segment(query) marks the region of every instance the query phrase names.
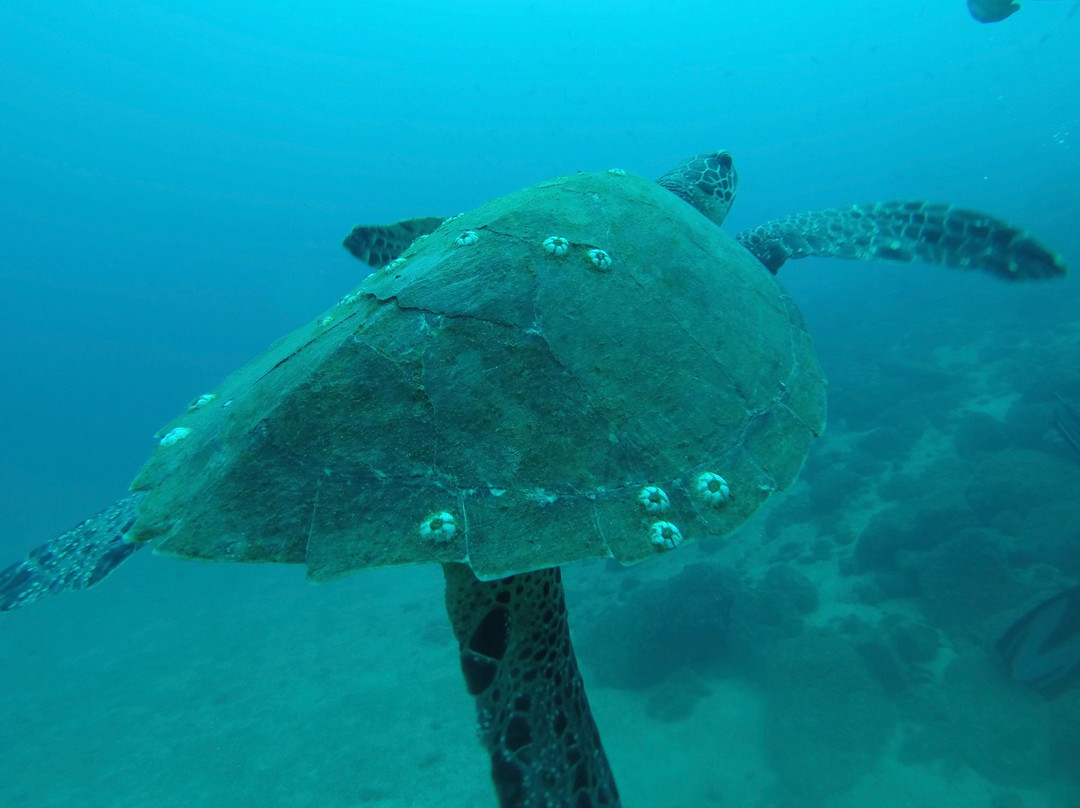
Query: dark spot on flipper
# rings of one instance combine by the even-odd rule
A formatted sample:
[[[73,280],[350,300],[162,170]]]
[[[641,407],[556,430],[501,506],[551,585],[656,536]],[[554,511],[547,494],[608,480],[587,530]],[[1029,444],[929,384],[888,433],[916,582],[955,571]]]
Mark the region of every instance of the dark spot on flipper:
[[[56,555],[49,544],[46,544],[32,549],[28,555],[28,559],[42,565],[46,565],[53,562],[56,558]]]
[[[0,592],[9,589],[18,587],[30,579],[30,571],[20,562],[11,565],[0,573]]]
[[[0,611],[9,611],[21,604],[21,591],[24,585],[31,580],[32,572],[22,563],[15,563],[0,573]]]
[[[524,805],[527,798],[524,787],[524,774],[513,760],[493,757],[491,775],[492,779],[501,808],[512,808],[516,806]]]
[[[556,713],[553,723],[553,728],[555,736],[561,736],[565,731],[568,724],[568,720],[566,714],[561,710]]]
[[[1054,277],[1063,274],[1065,270],[1058,256],[1047,249],[1030,237],[1022,237],[1013,246],[1013,251],[1022,270],[1020,274],[1028,278],[1035,278]]]
[[[484,617],[473,633],[468,644],[469,649],[477,654],[496,660],[501,660],[505,655],[509,640],[510,628],[510,615],[506,608],[500,606],[491,609]]]
[[[532,742],[532,734],[527,719],[520,715],[514,715],[508,723],[505,735],[505,742],[506,746],[510,751],[515,752]]]
[[[923,231],[923,241],[932,246],[940,244],[944,236],[944,231],[935,225],[933,226],[927,226]]]
[[[463,652],[461,656],[461,665],[467,689],[470,695],[475,696],[485,691],[494,682],[498,669],[497,663],[486,658]]]
[[[966,241],[961,233],[947,232],[943,235],[941,243],[945,248],[959,252],[963,252],[966,245]]]
[[[119,565],[141,547],[133,542],[126,542],[113,548],[96,563],[86,581],[85,587],[90,587],[96,584],[106,577]]]
[[[589,774],[583,760],[575,768],[574,773],[573,790],[576,792],[584,792],[590,785]]]
[[[1003,249],[1007,249],[1022,233],[1019,229],[1008,226],[996,228],[991,231],[988,241],[992,246]]]

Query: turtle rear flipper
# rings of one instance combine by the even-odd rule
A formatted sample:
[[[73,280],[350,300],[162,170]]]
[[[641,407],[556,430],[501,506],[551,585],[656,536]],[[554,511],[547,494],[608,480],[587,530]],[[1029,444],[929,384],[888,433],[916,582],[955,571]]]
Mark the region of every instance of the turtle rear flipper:
[[[341,243],[355,257],[374,268],[382,268],[399,256],[418,238],[430,234],[444,222],[444,217],[421,217],[401,221],[390,225],[357,225]]]
[[[739,233],[735,238],[775,274],[785,261],[809,256],[834,257],[861,260],[921,261],[962,269],[978,269],[1008,280],[1038,280],[1064,275],[1066,270],[1063,260],[1024,229],[991,215],[944,204],[934,204],[917,201],[895,201],[790,215]]]
[[[589,806],[615,808],[620,804],[616,785],[589,706],[571,641],[560,569],[552,568],[481,582],[465,564],[444,564],[447,611],[460,647],[460,660],[468,691],[476,699],[481,739],[491,757],[491,773],[501,808],[541,808],[545,806]]]
[[[100,582],[143,545],[126,540],[125,536],[135,519],[142,494],[133,494],[120,500],[109,508],[86,520],[67,532],[32,550],[26,559],[0,572],[0,611],[8,611],[34,601],[46,595],[88,588]]]

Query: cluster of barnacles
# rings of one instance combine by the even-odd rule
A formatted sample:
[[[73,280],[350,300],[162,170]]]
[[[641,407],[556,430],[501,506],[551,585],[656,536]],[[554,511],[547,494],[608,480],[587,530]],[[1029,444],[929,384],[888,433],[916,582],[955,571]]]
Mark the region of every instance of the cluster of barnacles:
[[[557,258],[562,258],[568,255],[572,244],[567,238],[557,235],[552,235],[544,239],[541,244],[546,253]],[[585,256],[591,266],[602,271],[608,271],[612,264],[612,257],[607,251],[597,248],[591,248],[586,251]],[[460,247],[471,246],[479,242],[480,237],[476,230],[465,230],[460,233],[454,242]]]
[[[731,488],[723,477],[713,472],[701,472],[694,481],[694,492],[705,505],[718,508],[731,498]],[[650,539],[653,545],[662,550],[673,549],[683,542],[683,537],[677,526],[669,521],[658,520],[650,523]],[[646,513],[659,516],[670,508],[670,500],[666,492],[656,485],[647,485],[640,490],[636,499]]]

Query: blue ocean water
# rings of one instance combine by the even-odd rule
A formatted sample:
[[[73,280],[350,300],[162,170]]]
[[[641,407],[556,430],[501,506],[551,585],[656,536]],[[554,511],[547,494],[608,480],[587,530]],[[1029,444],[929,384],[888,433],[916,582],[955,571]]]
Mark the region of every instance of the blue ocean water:
[[[1021,224],[1080,267],[1080,80],[1076,2],[1032,2],[1001,24],[978,25],[959,0],[912,3],[501,2],[439,3],[23,2],[0,7],[0,417],[0,567],[119,497],[152,447],[152,434],[194,398],[283,334],[329,308],[365,271],[339,245],[352,224],[457,212],[555,174],[620,166],[653,177],[698,150],[730,148],[742,180],[729,232],[796,211],[890,198],[933,199],[989,211]],[[795,491],[748,528],[746,544],[693,549],[620,576],[599,565],[572,572],[583,661],[627,806],[793,804],[789,791],[815,793],[833,806],[873,793],[879,804],[1063,805],[1078,801],[1077,693],[1047,706],[998,682],[976,655],[1029,598],[1079,577],[1080,459],[1054,430],[1055,392],[1080,402],[1080,293],[1074,279],[1019,287],[935,267],[870,265],[810,259],[785,265],[780,279],[801,304],[831,383],[831,423]],[[298,570],[185,564],[139,556],[100,589],[43,602],[0,621],[0,805],[362,805],[493,804],[443,609],[437,569],[380,571],[312,589]],[[820,785],[808,772],[826,763],[777,764],[794,755],[774,734],[798,740],[836,732],[827,711],[783,722],[807,696],[790,682],[816,676],[796,640],[812,627],[858,651],[884,719],[849,745],[881,750],[873,760],[835,763],[836,778]],[[771,566],[789,568],[816,585],[817,605],[772,622],[691,620],[685,593],[753,592]],[[660,653],[640,604],[690,626],[684,646]],[[928,630],[941,648],[932,658],[897,655],[898,638]],[[634,671],[656,657],[673,659],[667,670],[621,679],[604,660]],[[982,571],[968,593],[950,573],[955,558]],[[1004,705],[985,726],[963,697]],[[739,612],[754,598],[732,596],[718,607]]]

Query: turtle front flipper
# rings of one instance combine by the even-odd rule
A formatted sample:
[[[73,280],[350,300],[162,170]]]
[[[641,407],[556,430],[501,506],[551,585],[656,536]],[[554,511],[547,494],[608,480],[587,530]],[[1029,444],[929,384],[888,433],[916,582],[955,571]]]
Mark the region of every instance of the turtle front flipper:
[[[485,582],[478,580],[467,565],[444,564],[447,610],[460,646],[462,668],[468,692],[476,699],[481,740],[491,756],[493,780],[501,808],[617,808],[620,804],[615,784],[587,699],[570,640],[561,574],[556,567]]]
[[[739,233],[735,238],[775,274],[785,261],[810,256],[833,257],[861,260],[921,261],[962,269],[978,269],[1008,280],[1034,280],[1061,276],[1067,271],[1063,260],[1024,229],[991,215],[944,204],[934,204],[917,201],[895,201],[791,215]]]
[[[24,561],[14,564],[0,572],[0,611],[9,611],[34,601],[46,595],[88,588],[100,582],[144,544],[126,541],[125,535],[135,519],[142,494],[133,494],[114,503],[111,507],[84,521],[69,531],[32,550]]]
[[[444,222],[444,217],[422,217],[405,220],[389,225],[357,225],[341,243],[349,252],[361,261],[375,268],[382,268],[399,256],[418,238],[430,234]]]

